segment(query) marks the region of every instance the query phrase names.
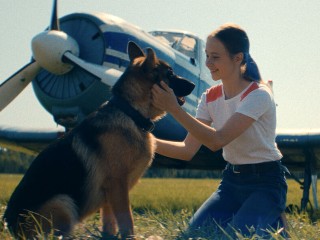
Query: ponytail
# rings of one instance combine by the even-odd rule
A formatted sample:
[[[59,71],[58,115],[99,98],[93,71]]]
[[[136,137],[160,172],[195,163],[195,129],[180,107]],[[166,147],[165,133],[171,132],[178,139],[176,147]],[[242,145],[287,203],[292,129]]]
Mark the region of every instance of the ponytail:
[[[257,82],[261,81],[261,76],[258,67],[256,63],[253,59],[249,53],[244,53],[244,58],[243,73],[243,77],[249,81],[257,81]]]

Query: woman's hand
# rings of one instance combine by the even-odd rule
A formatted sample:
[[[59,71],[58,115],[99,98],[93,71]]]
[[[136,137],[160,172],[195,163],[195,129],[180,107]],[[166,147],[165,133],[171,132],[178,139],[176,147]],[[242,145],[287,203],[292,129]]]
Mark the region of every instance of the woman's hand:
[[[160,83],[161,87],[157,84],[154,84],[152,90],[152,95],[153,105],[158,108],[162,110],[166,111],[170,113],[174,112],[176,109],[180,108],[179,103],[178,105],[177,99],[173,91],[165,82],[161,81]]]

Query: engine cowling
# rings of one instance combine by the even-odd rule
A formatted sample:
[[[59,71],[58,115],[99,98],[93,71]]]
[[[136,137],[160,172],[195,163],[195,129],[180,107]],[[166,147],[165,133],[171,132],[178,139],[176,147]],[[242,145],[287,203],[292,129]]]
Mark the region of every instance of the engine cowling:
[[[42,106],[52,115],[57,123],[67,128],[72,128],[82,121],[84,117],[99,107],[104,102],[111,97],[110,87],[102,83],[94,76],[79,67],[75,66],[71,70],[64,74],[54,74],[42,69],[32,82],[35,93]],[[77,13],[60,18],[60,29],[74,39],[77,43],[79,47],[79,57],[88,62],[96,64],[103,65],[106,46],[105,36],[99,27],[104,23],[100,20],[92,15]]]

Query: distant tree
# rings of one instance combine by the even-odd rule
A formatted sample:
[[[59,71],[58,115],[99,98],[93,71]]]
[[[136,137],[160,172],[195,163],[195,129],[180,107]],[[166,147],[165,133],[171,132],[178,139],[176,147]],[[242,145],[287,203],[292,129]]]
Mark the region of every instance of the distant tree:
[[[10,150],[3,148],[0,147],[0,173],[25,173],[34,158],[34,156],[28,155],[23,153]]]
[[[206,170],[186,169],[178,169],[160,168],[156,168],[152,167],[148,169],[144,175],[145,178],[220,178],[221,176],[222,171],[217,170],[217,171],[210,170]]]

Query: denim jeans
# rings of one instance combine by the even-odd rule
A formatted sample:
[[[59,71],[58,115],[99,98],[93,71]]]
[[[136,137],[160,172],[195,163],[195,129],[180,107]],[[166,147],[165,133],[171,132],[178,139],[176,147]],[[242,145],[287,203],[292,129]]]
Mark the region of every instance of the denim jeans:
[[[213,221],[223,227],[230,226],[245,235],[248,234],[248,228],[253,226],[257,234],[261,236],[266,233],[265,229],[277,228],[276,224],[280,217],[280,214],[285,210],[286,204],[287,185],[285,175],[285,169],[279,161],[275,168],[257,172],[247,173],[238,173],[229,168],[224,169],[222,180],[218,188],[203,204],[195,213],[190,222],[190,229],[200,228],[204,223]]]

